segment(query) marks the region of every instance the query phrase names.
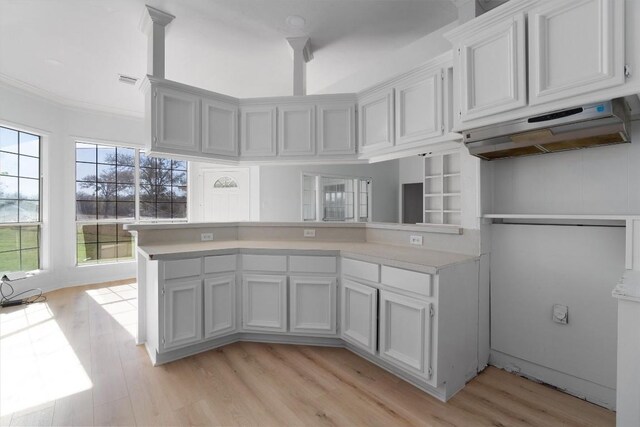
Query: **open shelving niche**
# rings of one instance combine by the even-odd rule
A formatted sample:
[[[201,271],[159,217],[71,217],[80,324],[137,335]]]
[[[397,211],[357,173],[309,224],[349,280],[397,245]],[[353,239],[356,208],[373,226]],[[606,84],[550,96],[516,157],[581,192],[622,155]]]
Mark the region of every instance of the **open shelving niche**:
[[[430,224],[461,225],[461,161],[459,151],[445,154],[429,156],[424,158],[424,184],[423,223]]]

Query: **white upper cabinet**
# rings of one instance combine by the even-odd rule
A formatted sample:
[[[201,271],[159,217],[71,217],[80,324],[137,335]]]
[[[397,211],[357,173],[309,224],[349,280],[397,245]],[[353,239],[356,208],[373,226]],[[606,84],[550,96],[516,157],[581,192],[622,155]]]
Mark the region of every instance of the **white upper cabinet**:
[[[528,16],[529,42],[529,74],[530,104],[539,104],[607,88],[624,83],[624,2],[620,0],[573,0],[569,1],[546,1],[530,10]]]
[[[214,338],[230,334],[236,332],[236,278],[235,273],[222,276],[204,279],[204,337],[207,339]]]
[[[395,145],[406,144],[438,136],[443,133],[442,102],[442,91],[443,71],[439,69],[407,80],[395,85]]]
[[[207,98],[202,98],[202,152],[215,155],[235,157],[238,156],[237,118],[238,114],[238,109],[235,104]]]
[[[525,106],[527,102],[526,81],[526,48],[525,15],[521,12],[510,18],[467,35],[462,39],[454,56],[454,70],[458,70],[459,78],[458,119],[462,122],[492,115]]]
[[[290,331],[295,333],[331,335],[336,334],[336,279],[332,277],[290,277]]]
[[[355,119],[355,103],[333,103],[331,104],[319,104],[317,107],[317,127],[318,155],[326,155],[355,154],[356,148]]]
[[[271,157],[276,156],[276,105],[272,106],[249,106],[241,108],[241,155],[248,157]]]
[[[167,87],[152,87],[153,104],[152,113],[156,117],[152,126],[152,148],[175,150],[191,153],[196,153],[200,151],[200,98],[193,94]]]
[[[287,328],[287,308],[286,301],[287,295],[286,282],[287,284],[286,276],[272,275],[244,275],[242,285],[242,294],[243,330],[262,332],[286,332]]]
[[[285,105],[278,107],[278,154],[282,156],[311,156],[315,154],[315,106],[307,104],[295,104],[293,105]]]
[[[385,89],[366,96],[359,100],[359,152],[364,153],[394,146],[394,139],[393,122],[394,118],[393,109],[393,89]]]

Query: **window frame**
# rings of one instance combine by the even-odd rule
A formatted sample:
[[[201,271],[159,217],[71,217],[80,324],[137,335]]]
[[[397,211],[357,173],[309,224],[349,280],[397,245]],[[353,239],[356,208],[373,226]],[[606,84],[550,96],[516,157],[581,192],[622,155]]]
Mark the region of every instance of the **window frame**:
[[[345,223],[372,222],[372,205],[373,183],[372,177],[307,172],[301,172],[300,201],[300,215],[301,221],[309,223],[313,222],[332,223]],[[354,190],[353,211],[354,209],[353,219],[338,220],[324,219],[324,193],[321,186],[323,178],[352,180]],[[304,196],[305,190],[304,186],[305,182],[305,177],[313,177],[315,184],[315,219],[305,219],[304,200]],[[367,217],[361,217],[360,206],[360,182],[365,180],[368,184],[367,199]]]
[[[43,164],[45,145],[43,142],[48,137],[49,133],[40,129],[30,128],[4,121],[0,123],[0,127],[8,130],[17,132],[18,144],[18,151],[14,153],[8,151],[0,150],[9,154],[15,154],[17,156],[17,175],[9,175],[18,179],[18,198],[15,199],[18,203],[18,216],[16,222],[0,222],[0,228],[18,228],[20,242],[17,250],[7,252],[19,252],[20,260],[20,271],[24,271],[30,273],[41,271],[47,263],[44,250],[46,240],[43,217],[45,214],[44,204],[48,202],[48,198],[43,192],[45,176],[45,166]],[[20,215],[19,211],[20,201],[20,196],[19,191],[21,175],[20,174],[20,156],[24,156],[38,159],[38,175],[37,221],[20,221]],[[29,228],[36,227],[37,231],[37,247],[23,249],[26,250],[37,250],[38,257],[36,269],[26,270],[22,270],[22,238],[23,228]],[[22,133],[38,137],[38,153],[37,157],[20,153],[20,134]],[[29,177],[21,177],[24,179],[34,179]],[[30,199],[23,199],[27,201],[35,201]],[[7,200],[14,200],[14,199],[4,199]]]
[[[73,183],[74,205],[74,234],[75,248],[74,257],[76,267],[90,267],[100,265],[131,262],[135,262],[136,258],[136,254],[134,250],[131,258],[114,258],[101,261],[97,260],[90,263],[80,263],[78,259],[78,226],[85,225],[107,225],[138,224],[167,223],[184,223],[188,222],[190,205],[188,191],[190,185],[188,161],[184,160],[187,164],[185,172],[187,179],[185,186],[187,188],[185,218],[141,218],[140,213],[140,173],[141,169],[140,162],[140,154],[145,152],[145,148],[131,144],[97,140],[82,138],[74,138],[74,178]],[[118,148],[134,149],[134,181],[132,185],[134,186],[134,218],[129,218],[101,219],[96,217],[96,219],[77,219],[77,183],[78,183],[76,166],[78,162],[77,153],[77,143]],[[95,164],[99,164],[97,157]],[[115,243],[119,243],[116,239]]]

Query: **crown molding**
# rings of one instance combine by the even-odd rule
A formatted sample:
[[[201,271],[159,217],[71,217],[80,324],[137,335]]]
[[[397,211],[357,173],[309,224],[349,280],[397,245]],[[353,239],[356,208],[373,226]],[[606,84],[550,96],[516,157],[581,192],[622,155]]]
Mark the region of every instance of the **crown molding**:
[[[148,5],[145,5],[145,10],[144,10],[139,23],[139,27],[142,32],[146,33],[152,23],[160,25],[163,27],[165,27],[175,19],[175,16],[163,11]]]
[[[125,109],[71,99],[54,93],[1,73],[0,74],[0,85],[34,96],[62,108],[79,110],[101,114],[107,114],[113,116],[119,116],[130,119],[133,118],[144,118],[144,112],[142,111]]]

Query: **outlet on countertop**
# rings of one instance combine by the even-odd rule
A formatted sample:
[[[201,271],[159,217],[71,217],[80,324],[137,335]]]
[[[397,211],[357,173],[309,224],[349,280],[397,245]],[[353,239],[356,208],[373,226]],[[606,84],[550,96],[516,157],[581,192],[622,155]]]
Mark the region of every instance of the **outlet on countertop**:
[[[201,241],[213,241],[214,238],[213,233],[201,233]]]
[[[410,235],[410,237],[409,241],[411,245],[415,245],[422,246],[423,244],[423,236],[415,235]]]
[[[314,229],[304,229],[304,237],[315,237],[316,235],[316,230]]]

